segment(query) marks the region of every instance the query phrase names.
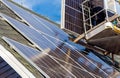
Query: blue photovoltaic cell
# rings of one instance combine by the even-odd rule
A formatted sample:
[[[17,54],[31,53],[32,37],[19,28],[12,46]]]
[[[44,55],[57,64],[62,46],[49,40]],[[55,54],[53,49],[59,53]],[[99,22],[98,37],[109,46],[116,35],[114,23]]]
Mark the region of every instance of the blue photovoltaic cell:
[[[86,0],[61,0],[63,1],[62,8],[62,15],[63,15],[61,20],[63,25],[61,25],[65,27],[64,28],[77,33],[79,34],[83,34],[84,32],[83,19],[82,12],[81,3]]]
[[[7,20],[7,22],[8,22],[17,30],[33,43],[36,45],[37,45],[37,47],[43,51],[47,50],[48,48],[49,50],[46,54],[50,56],[45,58],[49,58],[47,59],[52,58],[53,58],[63,65],[68,71],[72,73],[78,78],[80,77],[83,78],[83,76],[91,78],[98,77],[96,78],[103,77],[107,77],[114,76],[111,74],[118,73],[117,71],[105,63],[97,57],[92,53],[90,53],[87,55],[82,54],[78,49],[79,48],[75,46],[77,45],[73,43],[68,40],[63,42],[56,38],[39,32],[30,27],[26,26],[26,25],[11,18],[5,15],[1,14],[1,16]],[[42,58],[41,57],[41,61],[39,62],[43,61],[50,62],[48,61],[47,61]],[[47,71],[48,70],[43,67],[45,71],[46,70]],[[38,63],[37,59],[35,62]],[[70,53],[70,54],[67,53],[71,52]],[[53,66],[54,68],[54,63]],[[52,66],[51,69],[52,71]],[[56,69],[55,71],[57,71]]]
[[[63,78],[67,77],[68,74],[71,78],[75,78],[75,76],[66,69],[65,69],[64,65],[63,68],[60,63],[58,63],[52,58],[48,55],[43,52],[41,52],[37,50],[34,49],[22,44],[8,38],[4,37],[3,38],[9,45],[10,43],[10,47],[11,46],[20,54],[25,58],[27,57],[27,59],[28,59],[34,63],[41,69],[49,76],[51,77],[49,78]],[[43,73],[42,73],[42,74],[46,75]]]
[[[51,46],[51,44],[49,44],[48,40],[47,40],[43,37],[43,34],[40,33],[35,30],[32,28],[27,26],[28,26],[16,20],[12,19],[11,17],[9,17],[3,14],[1,14],[1,16],[4,16],[11,25],[22,34],[27,37],[26,37],[28,40],[32,41],[33,43],[36,44],[39,48],[42,47],[42,49],[45,49],[48,48],[47,46],[51,46],[51,48],[55,48]],[[44,46],[44,44],[47,44],[47,46]],[[60,43],[57,43],[59,45]],[[42,45],[41,47],[40,45]],[[40,46],[40,47],[39,46]]]
[[[8,64],[7,63],[1,56],[0,59],[0,78],[11,78],[11,76],[14,76],[14,78],[21,78],[19,74]]]
[[[6,0],[1,1],[5,4],[19,16],[21,16],[19,17],[23,19],[28,22],[25,23],[27,23],[31,26],[32,26],[36,29],[50,35],[59,39],[64,40],[68,39],[68,34],[58,28],[56,25],[49,22],[35,15],[34,15],[31,13],[21,8]]]

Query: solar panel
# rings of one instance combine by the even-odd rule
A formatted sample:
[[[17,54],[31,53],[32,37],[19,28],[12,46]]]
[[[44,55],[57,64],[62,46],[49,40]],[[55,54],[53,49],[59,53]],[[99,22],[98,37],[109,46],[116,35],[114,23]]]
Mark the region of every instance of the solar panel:
[[[40,51],[34,49],[19,43],[15,41],[5,37],[2,38],[8,43],[20,54],[29,61],[31,61],[36,64],[39,68],[43,70],[48,76],[47,76],[44,74],[46,77],[50,76],[50,78],[55,78],[53,77],[61,78],[62,77],[63,78],[68,75],[73,78],[74,78],[74,74],[73,76],[69,71],[64,68],[66,67],[60,66],[62,65],[57,62],[51,57],[45,53],[45,50],[44,52],[40,52]],[[40,71],[41,73],[41,70]]]
[[[53,36],[54,37],[58,36],[56,37],[58,37],[58,39],[64,40],[68,38],[68,34],[67,34],[62,30],[56,26],[56,25],[49,22],[37,16],[33,15],[36,19],[37,20],[42,23],[46,26],[48,26],[52,31],[56,33],[55,35],[57,36]]]
[[[62,40],[68,39],[68,34],[67,34],[63,31],[58,28],[55,24],[51,24],[51,23],[35,15],[21,8],[6,0],[1,1],[6,5],[12,10],[19,16],[21,17],[19,18],[23,18],[21,19],[25,20],[25,22],[36,29],[41,31],[54,37],[56,37]]]
[[[110,77],[109,75],[105,76],[107,75],[102,74],[102,76],[97,75],[98,71],[101,73],[103,73],[98,70],[94,71],[96,72],[95,74],[91,72],[89,72],[85,70],[84,69],[79,67],[72,64],[72,62],[69,62],[69,63],[57,58],[52,56],[46,53],[48,52],[47,50],[43,52],[40,52],[36,50],[26,46],[10,39],[5,37],[3,37],[4,40],[20,54],[23,56],[28,57],[26,58],[34,63],[41,69],[49,76],[53,78],[54,77],[60,78],[63,77],[71,77],[69,78],[73,77],[72,78],[78,77],[76,78],[80,77],[84,78],[83,77],[87,78],[86,77],[92,78],[97,77],[97,78],[104,77]],[[107,65],[105,65],[103,61],[102,61],[97,57],[91,53],[88,57],[90,57],[88,58],[95,57],[93,58],[99,61],[97,62],[93,62],[97,65],[98,63],[98,66],[104,69],[106,70],[104,71],[109,71],[108,75],[109,74],[112,74],[109,72],[117,73],[119,73]],[[95,69],[94,66],[89,63],[84,59],[80,57],[79,60],[80,62],[82,59],[83,67],[87,68],[83,65],[86,64],[90,67],[92,68],[90,69]],[[103,66],[100,64],[101,62],[103,65]],[[119,75],[116,76],[119,77]]]
[[[47,46],[51,46],[52,47],[51,44],[49,44],[49,42],[43,37],[42,33],[40,33],[35,30],[33,28],[29,27],[26,25],[10,17],[9,17],[3,14],[1,14],[2,17],[5,18],[15,29],[18,30],[20,33],[23,34],[27,39],[30,40],[32,43],[34,43],[36,46],[39,47],[39,48],[42,47],[42,49],[46,49],[47,48]],[[44,44],[47,44],[47,46],[45,46]],[[40,45],[42,45],[41,47]],[[58,44],[59,44],[59,43]],[[39,46],[40,46],[40,47]]]
[[[106,0],[62,0],[62,16],[61,20],[62,22],[61,27],[64,29],[66,29],[74,32],[78,34],[82,34],[87,32],[86,31],[90,30],[90,29],[104,21],[106,16],[105,11],[103,8],[104,7],[104,3],[102,3]]]
[[[0,59],[0,78],[11,78],[12,75],[14,78],[21,78],[19,74],[8,64],[6,63],[8,62],[4,61],[4,58],[3,60],[1,56]]]
[[[82,9],[80,4],[85,0],[62,0],[62,16],[61,20],[62,22],[61,26],[62,28],[70,30],[79,34],[82,34],[84,32],[83,25]]]
[[[43,51],[43,53],[46,49],[47,51],[46,55],[47,54],[48,56],[46,57],[47,59],[53,58],[50,60],[55,59],[53,60],[57,62],[58,63],[62,63],[59,65],[55,65],[56,67],[60,67],[62,65],[64,69],[64,66],[66,70],[73,74],[73,75],[70,75],[73,76],[74,75],[75,76],[79,78],[80,77],[84,77],[82,76],[91,78],[98,77],[108,77],[113,76],[113,73],[117,73],[120,74],[117,71],[105,63],[97,57],[92,53],[90,53],[87,55],[82,54],[82,53],[79,49],[78,45],[73,43],[69,41],[64,41],[64,42],[56,38],[50,36],[46,34],[38,32],[32,28],[27,26],[26,25],[11,18],[2,14],[1,16],[7,20],[12,26],[27,38],[33,43],[37,45],[37,47]],[[48,61],[43,58],[41,58],[40,62],[44,62],[42,61],[49,62],[50,64],[49,59]],[[34,59],[37,64],[39,59],[38,60]],[[42,69],[46,71],[48,70],[44,67],[43,67],[45,69]],[[51,69],[53,65],[54,67],[54,62],[51,67],[50,65],[50,67]],[[59,73],[57,69],[53,72],[57,72],[56,71]],[[49,65],[48,63],[47,65]],[[87,72],[87,76],[86,74]]]

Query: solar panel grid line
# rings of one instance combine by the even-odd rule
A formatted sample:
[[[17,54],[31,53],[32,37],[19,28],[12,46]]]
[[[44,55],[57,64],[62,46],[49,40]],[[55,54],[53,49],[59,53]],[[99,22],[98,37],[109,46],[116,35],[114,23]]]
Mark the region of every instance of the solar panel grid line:
[[[39,22],[44,25],[44,26],[48,28],[50,24],[51,25],[53,29],[54,28],[54,30],[52,30],[52,33],[53,31],[56,32],[56,33],[55,32],[53,37],[55,37],[59,39],[60,38],[62,40],[61,38],[63,38],[63,41],[65,36],[63,34],[66,34],[66,33],[63,33],[63,31],[59,31],[59,33],[57,33],[58,31],[54,31],[54,30],[56,30],[57,27],[53,25],[53,27],[51,23],[47,24],[48,23],[47,21],[45,22],[46,21],[39,18],[38,20],[38,17],[34,15],[33,18],[35,18]],[[36,31],[38,31],[38,32],[43,32],[44,31],[39,30],[32,26],[33,29],[35,29]],[[59,36],[59,34],[62,35],[58,38],[57,35]],[[57,29],[57,30],[60,30],[60,29]],[[44,22],[44,23],[41,22]],[[51,30],[51,29],[49,28]],[[50,34],[48,33],[50,35]],[[41,21],[40,21],[41,20]],[[47,25],[46,24],[47,24]],[[48,27],[47,27],[48,26]],[[47,33],[46,33],[47,34]],[[62,34],[61,34],[62,33]],[[51,35],[52,36],[52,35]],[[62,37],[63,36],[63,37]],[[60,37],[61,37],[61,38]]]
[[[0,70],[5,67],[9,65],[7,64],[3,66],[0,68]]]
[[[14,68],[15,71],[15,73],[19,78],[22,78],[19,76],[26,77],[26,78],[31,77],[34,78],[34,76],[33,75],[31,76],[31,74],[28,73],[28,71],[24,70],[24,68],[22,66],[20,66],[20,64],[16,61],[16,59],[13,58],[13,56],[12,57],[10,53],[6,53],[7,50],[3,49],[4,47],[1,48],[0,51],[4,53],[1,53],[1,56],[5,61],[7,61],[5,62],[7,66],[9,64],[9,66],[11,66],[11,68]],[[16,66],[19,66],[19,67],[16,67]],[[11,74],[10,76],[12,76]],[[16,76],[15,78],[17,78]],[[7,77],[4,77],[7,78]],[[10,61],[8,62],[8,61]],[[23,73],[25,73],[23,74]],[[28,76],[28,75],[30,75]],[[9,59],[9,60],[8,60]],[[7,63],[6,62],[7,62]],[[14,63],[14,64],[13,63]],[[19,71],[18,71],[19,70]],[[9,71],[8,71],[9,72]],[[13,75],[14,76],[14,75]]]
[[[15,27],[16,26],[12,24],[9,20],[4,17],[5,16],[7,15],[5,15],[1,13],[0,12],[0,16],[1,16],[13,27],[18,31],[24,36],[37,47],[41,50],[43,49],[37,45],[34,41],[27,37],[25,33],[24,33],[19,29]],[[27,25],[21,23],[22,25],[26,25],[24,27],[26,27],[26,26]],[[8,15],[7,17],[9,18]],[[4,16],[3,17],[3,15],[4,15]],[[24,29],[25,28],[23,28],[23,29]],[[26,30],[27,30],[27,29],[26,28]],[[36,39],[37,39],[37,38],[36,37]]]
[[[97,75],[88,71],[87,71],[84,69],[71,64],[60,59],[50,55],[47,55],[52,57],[53,57],[53,58],[58,60],[67,64],[69,64],[74,67],[81,70],[82,71],[83,71],[89,74],[95,78],[98,77],[100,78],[101,77]],[[79,74],[80,74],[80,73],[79,72]]]
[[[57,47],[56,45],[44,36],[45,38],[55,46]],[[64,51],[62,51],[58,46],[58,49],[62,52],[64,53]],[[65,55],[69,57],[67,54]],[[72,59],[71,56],[70,58]]]
[[[81,13],[82,13],[80,9],[81,8],[81,4],[80,3],[82,2],[78,2],[74,0],[66,0],[65,6],[70,7],[70,8],[75,10]]]
[[[13,45],[10,41],[6,40],[8,39],[4,37],[3,39],[13,47],[16,51],[20,52],[21,51],[17,49],[16,49],[15,45],[14,47]],[[40,59],[39,56],[38,59]],[[24,56],[23,54],[22,56]],[[21,43],[21,45],[22,45],[22,44]],[[21,54],[22,53],[20,53],[20,54]],[[41,59],[41,61],[42,61],[42,60]],[[40,63],[41,63],[41,62],[40,61]],[[57,62],[56,61],[56,63],[57,63]],[[65,69],[65,68],[64,67],[64,69]],[[75,78],[76,78],[76,77],[75,76]]]
[[[12,74],[10,73],[15,71],[11,68],[5,71],[5,72],[0,75],[0,77],[6,77],[4,78],[9,77],[9,74]],[[6,73],[7,71],[8,73]],[[10,72],[8,72],[8,71],[9,71]]]
[[[107,76],[111,78],[112,77],[108,76],[110,75],[105,72],[104,71],[104,70],[100,68],[96,65],[95,64],[95,63],[86,57],[81,53],[78,52],[80,51],[75,50],[81,55],[88,61],[98,68],[100,70],[106,74]],[[68,45],[72,47],[74,46]]]
[[[83,55],[81,56],[85,57],[85,59],[89,60],[89,61],[99,69],[105,73],[107,75],[109,75],[97,66],[94,64],[95,63],[90,60]],[[80,53],[76,50],[80,55],[82,54]],[[61,40],[61,42],[62,42],[62,41]],[[69,44],[68,43],[68,45],[69,45]]]
[[[72,48],[75,49],[75,48],[68,43],[67,42],[63,42],[63,41],[51,36],[43,32],[40,33],[42,33],[46,36],[43,37],[49,36],[50,37],[63,43],[66,44]],[[46,39],[49,41],[49,39],[47,37]],[[53,41],[52,43],[54,44]],[[77,52],[79,53],[78,50]],[[38,30],[38,32],[39,32],[39,31]],[[51,42],[51,41],[50,40],[50,42]],[[81,54],[81,53],[80,52],[80,54]],[[83,54],[83,56],[84,56],[84,55]]]
[[[43,19],[37,16],[33,15],[33,18],[34,16],[37,20],[38,18],[38,22],[39,21],[46,25],[47,28],[47,26],[51,29],[55,29],[52,31],[56,32],[60,32],[58,33],[64,35],[64,33],[67,37],[68,35],[68,34],[64,32],[62,31],[64,30],[62,30],[54,24]]]
[[[72,75],[73,75],[74,78],[78,78],[73,74],[66,68],[62,65],[56,60],[52,57],[53,56],[47,55],[50,57],[62,67]]]
[[[69,14],[70,13],[65,13],[65,14],[77,19],[78,20],[82,22],[83,20],[79,18]],[[68,20],[70,20],[69,18]],[[67,16],[66,17],[67,19]]]
[[[0,69],[4,66],[6,65],[7,66],[6,62],[2,62],[1,64],[0,62]]]
[[[24,55],[20,50],[16,48],[17,47],[13,45],[8,39],[8,38],[3,36],[2,39],[4,40],[13,48],[18,52],[19,52],[19,54],[23,57],[30,63],[39,70],[42,74],[48,78],[51,78],[42,70],[35,64],[30,60],[27,58],[28,57]],[[24,46],[30,48],[28,46],[24,45]],[[18,43],[22,45],[24,44]],[[36,51],[38,50],[33,49]]]
[[[83,71],[72,66],[68,64],[64,65],[68,67],[66,68],[79,78],[80,77],[81,78],[85,78],[83,77],[88,78],[100,78],[101,76],[96,75],[92,73]],[[57,60],[59,62],[62,64],[65,64],[61,62]]]
[[[9,7],[7,3],[3,2],[8,0],[2,0],[0,1],[4,4],[12,11],[18,16],[20,16],[17,12],[13,11],[11,7]],[[21,16],[20,19],[21,17],[23,21],[25,21]]]
[[[77,2],[74,0],[75,1],[71,0],[66,0],[66,4],[71,6],[75,8],[76,9],[77,9],[76,5],[80,3],[78,2]]]
[[[8,66],[9,65],[5,66],[1,69],[0,70],[1,71],[2,71],[0,74],[1,75],[7,71],[7,70],[12,69]]]
[[[62,0],[65,1],[63,5],[61,6],[65,8],[63,9],[64,11],[62,13],[63,17],[62,15],[63,18],[60,20],[63,22],[61,26],[64,24],[64,27],[63,25],[64,29],[67,29],[71,31],[75,32],[79,34],[83,34],[84,32],[83,27],[83,23],[82,18],[83,20],[82,15],[82,8],[80,4],[83,3],[81,2],[85,0]],[[80,27],[82,28],[79,28]]]
[[[47,70],[56,72],[53,70],[48,69],[46,66],[50,67],[44,61],[40,61],[43,62],[45,64],[44,66],[43,65],[40,65],[41,67],[46,68]],[[37,59],[40,59],[40,57],[38,56],[37,55],[31,58],[32,61],[38,60]],[[42,57],[41,58],[44,57],[41,55]],[[45,54],[45,53],[44,53]],[[45,66],[46,65],[46,66]]]
[[[6,16],[7,15],[1,14],[2,17],[2,15]],[[13,24],[11,25],[13,26],[17,29]],[[7,19],[6,20],[11,24]],[[37,30],[35,29],[35,31],[39,31]],[[23,34],[25,33],[20,32]],[[20,31],[19,28],[18,31]],[[31,26],[31,28],[32,28],[32,27]]]
[[[45,54],[51,57],[52,57],[54,57],[48,54]],[[56,59],[55,61],[57,62]],[[66,69],[65,66],[64,68]],[[53,58],[53,59],[54,59],[55,58]],[[61,64],[60,63],[60,65],[61,65]],[[62,67],[63,67],[63,66],[62,65]],[[55,72],[56,72],[56,71],[55,70]],[[70,73],[71,73],[71,72],[70,71]]]
[[[33,74],[30,73],[30,71],[27,70],[25,70],[25,67],[21,66],[22,64],[21,63],[18,63],[19,61],[8,51],[6,49],[0,49],[1,52],[3,52],[3,53],[1,53],[1,56],[11,67],[14,68],[15,72],[17,72],[19,75],[21,75],[19,76],[20,78],[22,77],[28,78],[29,77],[29,78],[36,78],[33,76]],[[5,48],[2,46],[2,48]],[[4,38],[4,36],[2,38]],[[20,76],[22,76],[20,77]],[[9,60],[8,59],[9,59]],[[13,64],[14,63],[14,64]],[[19,71],[18,71],[19,70]],[[14,76],[14,75],[13,75]]]
[[[8,75],[7,76],[6,78],[8,78],[12,75],[16,73],[17,72],[14,72]]]
[[[38,19],[32,16],[32,17],[38,21],[39,24],[39,22],[43,25],[41,26],[45,26],[47,28],[46,31],[47,29],[51,31],[51,33],[48,33],[51,35],[55,33],[51,30],[49,29],[51,28],[49,28],[44,24],[39,21],[38,20]],[[33,28],[39,31],[39,27],[38,29],[32,26],[35,26],[30,24],[28,24],[32,27],[30,28]]]
[[[45,61],[42,59],[40,59],[39,56],[37,61],[39,66],[40,64],[40,67],[42,62],[43,64],[47,69],[48,71],[48,67],[52,72],[53,70],[55,75],[55,73],[59,75],[59,74],[63,76],[65,75],[61,72],[60,74],[60,71],[56,71],[52,69],[53,68],[49,66],[51,65],[55,65],[50,62],[49,61],[49,65],[48,62],[46,65],[46,61]],[[48,55],[47,58],[49,57],[50,58]],[[38,62],[38,60],[39,60],[39,61]],[[54,61],[54,63],[55,63],[55,62]],[[62,70],[63,70],[63,69],[62,68]]]
[[[83,54],[83,58],[84,56],[88,61],[89,59],[89,63],[90,62],[100,70],[104,73],[110,78],[112,78],[109,74],[104,71],[104,69],[102,69],[99,67],[93,62],[88,58],[86,58]],[[111,69],[115,72],[112,73],[115,73],[117,71],[115,69]],[[82,53],[77,52],[80,54]],[[71,47],[73,47],[72,45]]]
[[[45,52],[44,54],[48,55],[48,57],[50,57],[55,61],[62,67],[67,71],[70,73],[76,78],[75,76],[64,67],[58,62],[53,58],[50,56]],[[39,57],[36,58],[39,59]],[[56,72],[55,70],[54,72]],[[47,66],[48,66],[48,65],[47,64]]]
[[[82,13],[82,12],[68,5],[65,5],[65,6],[70,8],[80,13]]]
[[[35,18],[36,17],[32,15],[33,19],[34,18],[39,22],[44,26],[50,30],[52,32],[54,31],[48,27],[38,19],[36,18]],[[33,26],[33,28],[34,28],[34,27]]]
[[[17,15],[30,26],[32,25],[30,23],[24,19],[24,17],[23,17],[17,12],[13,10],[14,9],[10,7],[9,4],[9,2],[11,6],[13,4],[11,3],[6,0],[1,1],[9,8]],[[30,16],[32,15],[28,12],[27,11],[28,15],[30,15]],[[20,11],[20,10],[19,9],[19,11]],[[23,14],[23,13],[22,12],[22,14]]]
[[[20,30],[17,28],[11,23],[10,22],[10,21],[5,18],[5,20],[11,24],[13,27],[19,31],[21,32],[19,33],[22,33],[25,37],[29,38],[27,39],[29,40],[33,43],[37,45],[36,46],[38,45],[35,43],[33,42],[35,41],[33,41],[24,34],[26,33],[24,33]],[[28,28],[33,29],[31,27],[23,28],[26,27],[25,25],[22,29],[28,30]],[[35,37],[35,39],[39,40],[39,39]],[[25,24],[20,23],[23,25]],[[38,47],[42,50],[39,46]],[[2,17],[3,15],[4,14],[1,15]],[[6,16],[5,14],[4,16]],[[9,18],[8,16],[7,18]],[[10,20],[12,20],[11,18]],[[33,33],[32,31],[31,33]],[[3,18],[4,18],[5,17],[3,17]],[[35,33],[35,30],[34,31]],[[38,34],[38,33],[37,32],[37,34]],[[40,36],[40,33],[39,34]],[[33,35],[33,37],[34,37],[34,36]]]
[[[36,31],[44,35],[56,40],[57,41],[59,41],[68,45],[71,45],[65,41],[63,41],[55,37],[51,36],[50,35],[45,33],[41,31],[39,31],[35,29]],[[70,47],[74,49],[76,48]]]
[[[97,67],[94,63],[91,62],[91,63]],[[52,43],[49,39],[46,40],[50,41]],[[103,70],[102,71],[105,73]],[[54,46],[54,43],[53,44]],[[56,45],[56,47],[57,47],[57,46]],[[60,50],[60,49],[59,48],[59,50]],[[83,56],[84,58],[84,55]],[[88,59],[87,58],[87,60],[88,60]],[[82,66],[81,65],[81,67],[82,67]],[[99,67],[98,68],[99,70]],[[100,68],[100,70],[101,70],[101,69]],[[108,74],[107,73],[107,75],[108,75]]]
[[[29,26],[33,26],[35,28],[41,31],[46,32],[46,33],[49,33],[50,35],[54,36],[53,33],[51,31],[49,31],[49,29],[48,29],[49,27],[48,27],[47,28],[45,27],[45,30],[43,26],[39,26],[43,24],[39,23],[36,19],[34,19],[34,17],[32,16],[33,14],[31,14],[31,13],[27,12],[21,8],[18,7],[7,1],[2,1],[8,5],[8,7],[11,7],[11,10],[17,11],[16,12],[20,16],[20,19],[22,17],[22,19],[24,18],[25,21]],[[67,34],[62,34],[67,36]],[[31,19],[27,18],[30,17]],[[55,30],[52,28],[52,30]],[[19,11],[17,9],[19,9]],[[63,31],[61,33],[63,33]],[[26,14],[24,15],[24,14]],[[33,19],[31,20],[31,19]],[[56,27],[58,29],[58,28]],[[14,6],[14,7],[13,7]],[[20,13],[21,12],[21,13]],[[37,16],[36,17],[37,17]],[[58,32],[58,31],[57,31]],[[55,32],[54,32],[55,33]],[[63,37],[62,38],[63,38]]]
[[[17,78],[22,78],[18,75],[16,74],[18,73],[13,72],[15,73],[13,73],[9,75],[7,75],[9,76],[5,78],[14,78],[12,77]]]
[[[82,27],[80,27],[77,25],[68,21],[65,21],[71,24],[76,26],[77,27],[82,29]]]
[[[7,42],[6,37],[3,36],[2,38],[8,43],[8,40]],[[27,74],[27,71],[26,73],[23,69],[22,72],[25,72],[23,73]],[[15,48],[14,44],[12,47],[13,48]],[[24,58],[25,56],[21,54]],[[10,45],[11,45],[11,44],[10,43]],[[27,47],[27,46],[26,45],[26,47]],[[17,65],[17,64],[16,63],[16,65]],[[41,72],[42,72],[42,71],[41,70]]]

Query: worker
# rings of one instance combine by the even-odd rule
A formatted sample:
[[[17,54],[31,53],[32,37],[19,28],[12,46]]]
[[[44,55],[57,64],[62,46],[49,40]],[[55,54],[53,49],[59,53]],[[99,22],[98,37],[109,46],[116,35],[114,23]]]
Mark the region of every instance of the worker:
[[[105,18],[106,16],[104,11],[101,12],[100,11],[103,10],[103,8],[99,6],[97,6],[91,9],[91,16],[94,16],[94,17],[92,17],[91,21],[92,20],[92,24],[94,26],[100,23],[105,20]],[[100,13],[98,13],[99,11]],[[97,12],[98,14],[96,14]],[[95,14],[96,14],[96,15]],[[95,16],[94,16],[95,15]]]

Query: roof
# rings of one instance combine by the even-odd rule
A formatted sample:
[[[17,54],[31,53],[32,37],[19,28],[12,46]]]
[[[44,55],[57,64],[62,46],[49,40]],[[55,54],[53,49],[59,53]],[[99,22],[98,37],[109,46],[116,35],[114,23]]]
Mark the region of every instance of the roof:
[[[1,37],[4,36],[6,36],[7,37],[15,40],[19,42],[27,45],[30,46],[31,43],[19,33],[6,22],[4,20],[0,19],[1,20],[0,25],[0,30],[1,28],[0,34],[0,44],[2,45],[9,51],[17,58],[20,58],[18,60],[22,62],[23,65],[27,68],[28,68],[29,72],[30,71],[38,78],[42,77],[40,73],[41,72],[37,72],[39,71],[37,70],[31,65],[23,58],[15,51],[11,48],[10,49],[9,45],[6,44],[6,41],[5,43]],[[3,4],[2,5],[1,9],[0,7],[0,12],[10,16],[11,17],[16,19],[20,19],[17,15],[8,8]]]
[[[56,24],[47,20],[40,16],[39,16],[32,12],[25,9],[26,8],[21,8],[17,5],[13,3],[6,0],[2,0],[2,6],[0,9],[0,43],[5,49],[9,51],[9,53],[13,55],[25,68],[37,78],[47,77],[47,78],[51,77],[52,78],[56,77],[59,78],[71,77],[76,78],[81,77],[88,77],[92,78],[97,77],[110,77],[114,78],[120,76],[120,73],[112,67],[107,64],[91,52],[85,53],[85,47],[74,43],[72,42],[68,39],[69,35],[58,28]]]

